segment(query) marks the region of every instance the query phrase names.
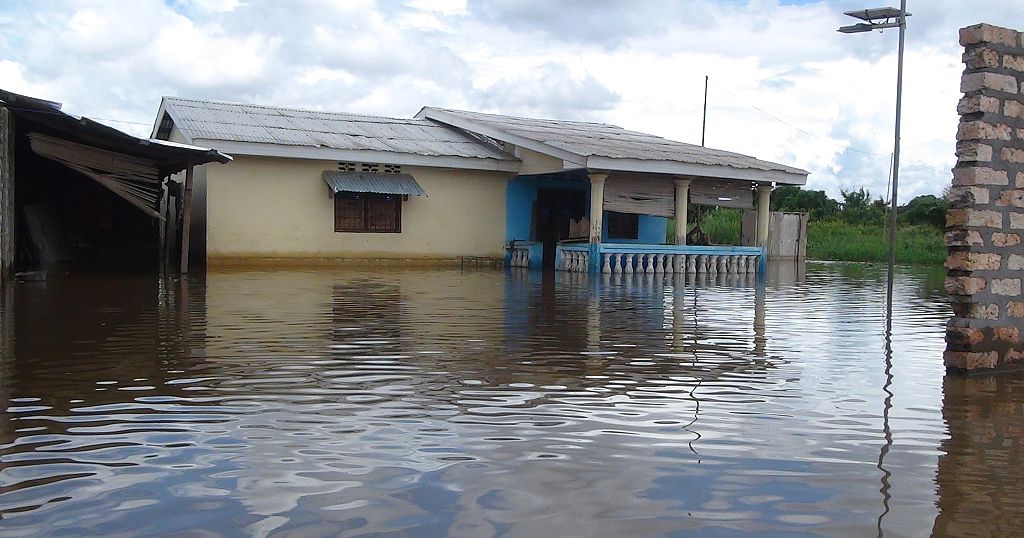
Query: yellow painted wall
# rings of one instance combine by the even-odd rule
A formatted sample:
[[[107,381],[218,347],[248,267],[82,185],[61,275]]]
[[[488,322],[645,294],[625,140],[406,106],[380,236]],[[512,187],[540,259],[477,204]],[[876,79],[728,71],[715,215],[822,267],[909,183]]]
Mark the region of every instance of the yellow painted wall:
[[[410,196],[402,205],[402,233],[347,233],[334,231],[334,201],[322,177],[322,171],[336,169],[338,163],[331,161],[241,156],[236,155],[233,163],[207,167],[207,255],[212,264],[218,259],[257,258],[405,258],[436,259],[463,256],[502,257],[505,237],[505,202],[508,173],[426,168],[403,166],[403,172],[411,174],[427,193],[427,197]]]
[[[524,175],[547,173],[557,173],[563,171],[563,161],[557,158],[539,153],[525,148],[520,147],[517,149],[521,162],[519,174]]]

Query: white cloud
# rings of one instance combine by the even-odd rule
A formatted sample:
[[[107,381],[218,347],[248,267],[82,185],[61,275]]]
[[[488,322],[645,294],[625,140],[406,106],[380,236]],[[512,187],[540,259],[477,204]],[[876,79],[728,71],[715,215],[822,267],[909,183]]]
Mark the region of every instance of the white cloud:
[[[658,0],[567,2],[540,0],[295,0],[290,2],[224,0],[134,1],[83,0],[70,3],[30,2],[0,4],[0,87],[65,102],[65,108],[78,114],[149,123],[162,94],[402,116],[431,105],[605,121],[691,143],[700,142],[704,76],[711,75],[707,133],[708,145],[803,167],[813,172],[809,184],[838,197],[839,190],[865,186],[878,195],[885,190],[892,148],[896,31],[845,36],[834,31],[845,22],[841,12],[864,6],[856,0],[830,0],[797,4],[778,0],[662,2]],[[1017,0],[990,0],[984,3],[936,0],[912,3],[907,36],[901,200],[944,189],[952,166],[960,64],[957,28],[983,21],[1024,29],[1024,13]]]

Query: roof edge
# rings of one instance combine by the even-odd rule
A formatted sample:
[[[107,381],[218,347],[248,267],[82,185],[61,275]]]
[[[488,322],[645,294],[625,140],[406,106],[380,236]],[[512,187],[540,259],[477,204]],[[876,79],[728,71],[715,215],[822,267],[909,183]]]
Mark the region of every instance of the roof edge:
[[[368,162],[377,162],[401,165],[517,173],[520,165],[519,160],[449,156],[425,155],[374,150],[351,150],[317,146],[295,146],[267,143],[227,141],[208,139],[197,139],[192,142],[207,145],[232,155],[239,155],[341,161]]]
[[[790,185],[802,185],[806,184],[808,172],[804,171],[799,172],[782,170],[763,170],[751,168],[740,168],[723,165],[711,165],[661,160],[621,159],[597,156],[587,157],[586,168],[596,170],[656,173],[761,182],[772,182]]]

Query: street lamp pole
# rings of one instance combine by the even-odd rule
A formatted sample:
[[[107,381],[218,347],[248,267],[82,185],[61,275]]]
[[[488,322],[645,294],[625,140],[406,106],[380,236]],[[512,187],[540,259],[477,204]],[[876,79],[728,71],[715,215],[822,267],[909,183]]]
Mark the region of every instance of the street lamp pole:
[[[889,252],[886,302],[887,306],[886,326],[887,332],[891,332],[895,255],[897,233],[897,200],[900,154],[900,143],[902,88],[906,17],[912,15],[906,12],[906,0],[902,0],[899,10],[889,7],[850,11],[843,13],[866,22],[839,28],[840,33],[858,33],[895,27],[899,28],[898,60],[895,115],[895,135],[893,157],[893,172],[891,198]]]

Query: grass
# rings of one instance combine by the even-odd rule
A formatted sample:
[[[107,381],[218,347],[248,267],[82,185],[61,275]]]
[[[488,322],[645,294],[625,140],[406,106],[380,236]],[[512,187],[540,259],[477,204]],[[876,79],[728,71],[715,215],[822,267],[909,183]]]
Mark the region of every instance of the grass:
[[[852,225],[837,221],[817,221],[808,224],[808,258],[822,260],[847,261],[884,262],[888,260],[888,230],[880,225]],[[943,232],[935,227],[924,225],[903,225],[898,228],[897,233],[896,258],[898,263],[940,265],[946,260],[947,250],[943,243]]]
[[[709,235],[712,243],[719,245],[740,245],[741,240],[740,233],[742,214],[740,210],[723,208],[704,212],[701,217],[702,230]],[[675,220],[669,218],[666,237],[666,244],[673,244],[675,235]]]
[[[808,240],[807,255],[809,259],[839,261],[886,262],[888,258],[888,229],[881,225],[856,225],[834,220],[812,222],[808,223]],[[947,250],[943,242],[943,233],[940,229],[926,225],[904,225],[898,228],[896,258],[898,263],[910,264],[941,265],[945,262]],[[738,209],[720,209],[703,213],[701,221],[703,229],[710,237],[713,244],[728,245],[739,245],[741,213]],[[665,242],[671,244],[674,239],[674,221],[670,218]]]

